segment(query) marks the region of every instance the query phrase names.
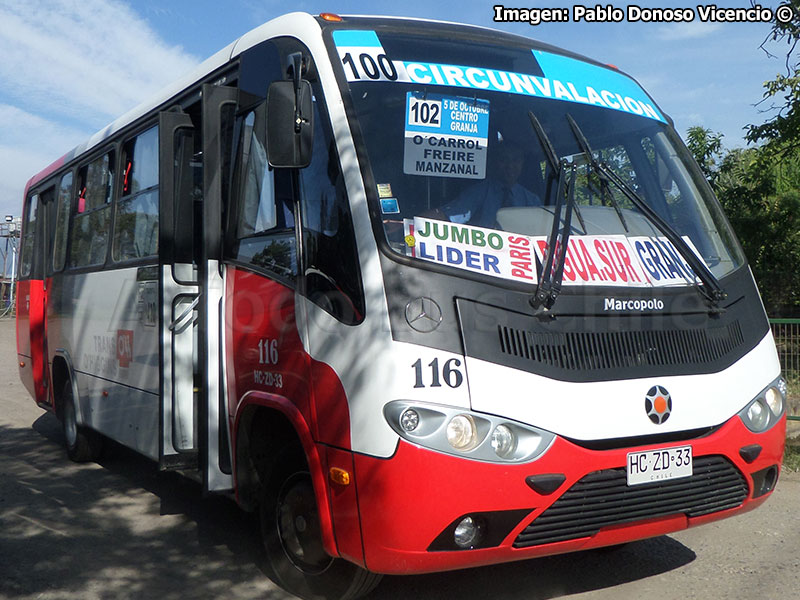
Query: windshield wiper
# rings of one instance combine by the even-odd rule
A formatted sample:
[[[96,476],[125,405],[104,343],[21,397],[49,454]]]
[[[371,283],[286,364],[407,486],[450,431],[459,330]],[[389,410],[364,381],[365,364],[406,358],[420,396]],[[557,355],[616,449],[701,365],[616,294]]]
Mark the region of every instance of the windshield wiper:
[[[640,210],[649,221],[659,229],[686,261],[695,275],[705,284],[701,288],[693,278],[692,282],[699,291],[713,306],[715,310],[720,310],[717,304],[728,296],[717,279],[704,263],[678,233],[624,180],[605,163],[597,160],[594,156],[587,139],[571,115],[567,114],[567,118],[577,140],[583,151],[587,156],[594,170],[605,184],[612,183]],[[614,202],[615,207],[620,215],[619,206]]]
[[[569,182],[567,187],[567,162],[559,160],[553,146],[535,115],[530,110],[528,114],[533,128],[536,133],[552,172],[557,176],[556,199],[553,214],[553,221],[544,256],[538,282],[536,294],[530,300],[532,306],[542,313],[552,307],[560,293],[568,243],[571,231],[571,216],[575,208],[574,197],[574,190],[576,175],[576,168],[574,164],[570,167]],[[563,227],[558,231],[565,202],[565,190],[566,192],[566,203]]]

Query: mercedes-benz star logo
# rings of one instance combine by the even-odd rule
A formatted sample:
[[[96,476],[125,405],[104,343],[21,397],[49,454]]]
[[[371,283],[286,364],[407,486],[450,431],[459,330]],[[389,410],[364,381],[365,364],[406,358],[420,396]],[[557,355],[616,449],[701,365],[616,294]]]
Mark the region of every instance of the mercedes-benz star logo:
[[[645,406],[646,412],[651,421],[656,424],[663,424],[670,416],[672,409],[672,400],[668,391],[664,388],[660,386],[653,386],[648,392],[645,399]]]
[[[420,297],[409,302],[406,307],[405,312],[406,319],[409,325],[418,332],[426,333],[434,331],[438,327],[442,320],[442,311],[439,305],[433,299],[426,297]]]

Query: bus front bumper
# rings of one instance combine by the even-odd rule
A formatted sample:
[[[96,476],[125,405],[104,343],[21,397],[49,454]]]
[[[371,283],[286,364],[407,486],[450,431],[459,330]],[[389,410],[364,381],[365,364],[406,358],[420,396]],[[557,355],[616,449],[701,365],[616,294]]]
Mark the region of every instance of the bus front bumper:
[[[401,440],[395,455],[387,460],[354,454],[360,521],[366,567],[371,571],[389,574],[422,573],[485,565],[599,547],[662,535],[750,510],[762,504],[770,495],[778,476],[784,448],[786,417],[765,433],[752,434],[736,416],[709,435],[694,440],[610,450],[589,450],[559,437],[541,458],[523,465],[479,462],[428,450]],[[676,447],[692,445],[694,469],[692,477],[627,487],[625,471],[628,452]],[[460,524],[461,541],[477,528],[477,541],[467,549],[459,549],[453,538]],[[469,516],[473,527],[464,530],[462,521]]]

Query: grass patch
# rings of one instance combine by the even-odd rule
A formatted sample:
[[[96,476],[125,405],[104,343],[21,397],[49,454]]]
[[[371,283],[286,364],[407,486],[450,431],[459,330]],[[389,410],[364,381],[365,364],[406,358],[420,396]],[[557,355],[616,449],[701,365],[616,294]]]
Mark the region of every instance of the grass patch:
[[[783,467],[793,472],[800,472],[800,444],[795,441],[787,440],[787,443],[783,463]]]

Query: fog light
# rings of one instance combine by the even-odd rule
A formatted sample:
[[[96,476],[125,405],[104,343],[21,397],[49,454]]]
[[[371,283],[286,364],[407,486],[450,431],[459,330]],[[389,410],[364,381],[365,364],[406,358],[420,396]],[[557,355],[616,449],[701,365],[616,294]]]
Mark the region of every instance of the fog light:
[[[770,387],[765,394],[765,399],[770,409],[775,416],[780,416],[783,410],[783,398],[777,387]]]
[[[466,549],[475,546],[478,541],[480,534],[480,527],[478,522],[471,517],[466,517],[459,522],[454,531],[454,542],[459,548]]]
[[[401,414],[400,419],[400,425],[403,430],[407,432],[412,432],[417,429],[420,419],[419,414],[416,410],[412,409],[407,409]]]
[[[769,423],[769,410],[763,401],[759,399],[751,404],[747,412],[748,417],[752,426],[755,431],[763,431]]]
[[[470,450],[476,446],[478,441],[477,436],[477,430],[474,420],[470,415],[460,414],[452,418],[448,424],[446,430],[446,435],[448,443],[457,450],[464,451]]]
[[[501,424],[496,427],[492,432],[491,443],[492,447],[497,455],[502,458],[508,458],[515,452],[517,445],[517,441],[516,436],[510,428]]]

